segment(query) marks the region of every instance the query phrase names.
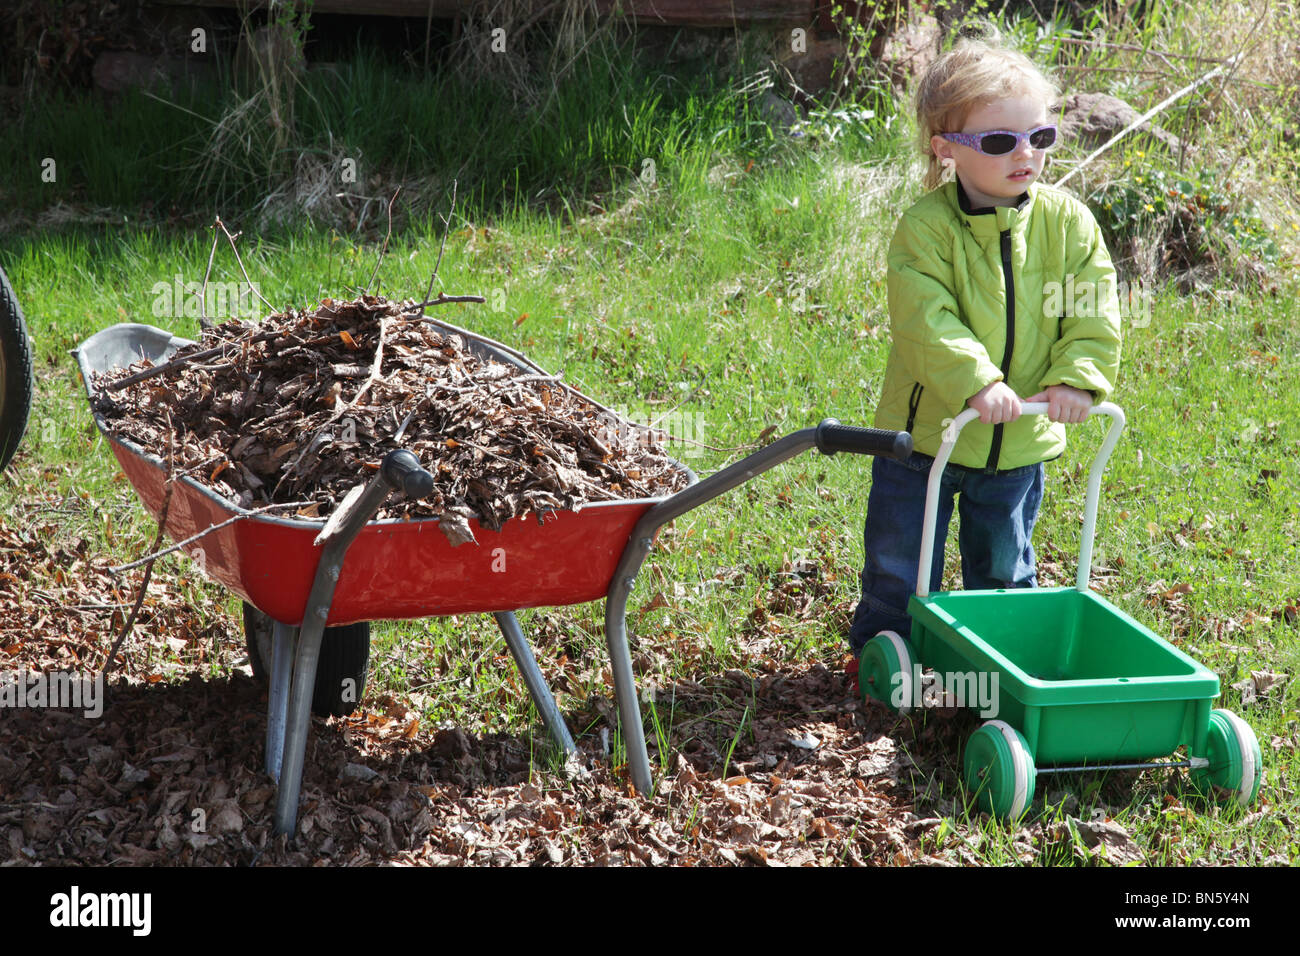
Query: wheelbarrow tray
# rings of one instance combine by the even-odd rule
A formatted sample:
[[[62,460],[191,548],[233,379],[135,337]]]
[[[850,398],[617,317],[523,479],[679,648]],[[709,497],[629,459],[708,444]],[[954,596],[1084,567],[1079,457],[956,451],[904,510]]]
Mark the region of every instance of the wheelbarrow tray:
[[[997,674],[996,716],[1022,731],[1037,764],[1110,763],[1167,756],[1186,743],[1192,753],[1203,754],[1210,710],[1220,691],[1216,675],[1091,590],[1057,588],[946,592],[911,598],[912,642],[921,661],[941,674]]]
[[[493,532],[472,519],[469,523],[477,542],[453,547],[434,519],[371,521],[349,548],[326,623],[330,626],[369,621],[583,603],[606,596],[615,569],[638,519],[662,498],[595,502],[578,510],[519,516]],[[207,534],[186,550],[208,574],[275,620],[300,626],[321,551],[313,544],[325,522],[255,514]],[[155,521],[161,513],[167,472],[165,461],[131,441],[115,437],[95,407],[92,374],[125,367],[145,357],[157,365],[190,342],[148,325],[121,324],[96,333],[75,351],[97,426],[108,440],[126,476]],[[164,530],[177,542],[248,511],[187,476],[175,482]],[[459,335],[480,355],[512,364],[533,375],[546,372],[513,351],[465,330],[435,322],[445,332]],[[608,409],[561,383],[564,387],[628,427]],[[697,480],[689,468],[676,463],[691,484]]]

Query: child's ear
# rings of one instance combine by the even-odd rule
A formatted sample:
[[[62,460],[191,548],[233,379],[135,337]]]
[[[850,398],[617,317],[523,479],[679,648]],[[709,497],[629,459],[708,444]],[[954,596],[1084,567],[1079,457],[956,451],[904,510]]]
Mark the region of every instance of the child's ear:
[[[953,158],[953,153],[952,144],[938,135],[933,135],[930,140],[931,150],[941,163],[945,159]]]

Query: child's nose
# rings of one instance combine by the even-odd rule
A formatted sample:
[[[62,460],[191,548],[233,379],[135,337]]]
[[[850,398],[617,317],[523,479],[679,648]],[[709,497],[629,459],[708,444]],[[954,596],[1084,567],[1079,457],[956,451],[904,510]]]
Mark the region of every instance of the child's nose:
[[[1018,139],[1014,154],[1018,158],[1032,158],[1033,150],[1029,142],[1028,137]]]

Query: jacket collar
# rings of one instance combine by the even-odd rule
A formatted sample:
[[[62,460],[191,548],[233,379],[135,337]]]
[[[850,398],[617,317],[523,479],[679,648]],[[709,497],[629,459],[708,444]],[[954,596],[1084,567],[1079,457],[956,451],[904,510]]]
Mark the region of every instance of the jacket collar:
[[[955,208],[966,227],[977,237],[996,237],[1003,231],[1021,232],[1033,207],[1036,188],[1033,184],[1018,197],[1015,206],[990,206],[974,208],[958,178],[946,185],[951,205]]]

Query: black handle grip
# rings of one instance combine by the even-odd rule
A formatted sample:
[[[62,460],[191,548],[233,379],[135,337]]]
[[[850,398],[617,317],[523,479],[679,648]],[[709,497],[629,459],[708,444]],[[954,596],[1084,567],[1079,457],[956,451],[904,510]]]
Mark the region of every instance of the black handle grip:
[[[434,483],[433,476],[422,467],[414,454],[406,450],[396,450],[389,453],[384,459],[381,466],[382,473],[391,487],[402,492],[408,498],[416,499],[424,497],[432,491]]]
[[[907,432],[843,425],[832,418],[823,420],[816,428],[816,441],[819,451],[828,455],[841,451],[859,454],[878,455],[903,460],[912,454],[912,436]]]

